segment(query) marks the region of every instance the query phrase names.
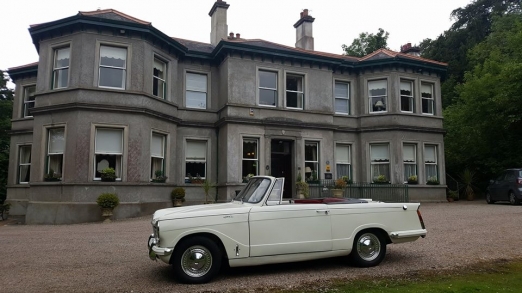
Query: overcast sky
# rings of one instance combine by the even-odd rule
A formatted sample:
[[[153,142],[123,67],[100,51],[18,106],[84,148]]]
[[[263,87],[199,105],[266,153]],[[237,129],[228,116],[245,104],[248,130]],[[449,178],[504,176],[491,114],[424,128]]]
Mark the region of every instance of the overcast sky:
[[[341,44],[349,44],[362,32],[377,33],[379,27],[390,33],[388,44],[390,49],[398,51],[401,45],[408,43],[417,44],[425,38],[435,38],[449,28],[451,24],[450,14],[452,10],[469,4],[472,0],[303,0],[226,0],[230,6],[227,12],[229,32],[240,33],[242,38],[251,39],[262,39],[290,46],[295,46],[296,33],[293,24],[298,21],[300,12],[304,9],[309,9],[309,14],[314,17],[313,32],[316,51],[342,54]],[[4,0],[1,5],[2,9],[2,26],[0,52],[0,69],[5,69],[38,61],[38,55],[27,30],[30,24],[44,23],[75,15],[80,11],[90,11],[111,8],[143,20],[151,22],[153,26],[169,36],[210,43],[210,18],[208,14],[215,0],[172,0],[168,1],[152,0],[145,1],[127,0]]]

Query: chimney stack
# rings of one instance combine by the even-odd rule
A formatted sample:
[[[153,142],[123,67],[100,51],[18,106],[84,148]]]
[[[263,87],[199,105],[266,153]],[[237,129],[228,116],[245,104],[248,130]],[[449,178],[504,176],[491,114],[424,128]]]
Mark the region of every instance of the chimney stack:
[[[221,0],[217,0],[214,4],[212,8],[209,13],[209,16],[211,16],[211,29],[210,40],[211,44],[215,46],[219,43],[221,39],[226,39],[228,31],[227,18],[227,10],[230,5],[225,2]]]
[[[296,48],[299,48],[312,51],[314,50],[314,43],[312,25],[315,19],[310,15],[308,15],[308,9],[304,9],[300,14],[300,19],[294,24],[294,28],[296,28],[296,45],[295,43]]]

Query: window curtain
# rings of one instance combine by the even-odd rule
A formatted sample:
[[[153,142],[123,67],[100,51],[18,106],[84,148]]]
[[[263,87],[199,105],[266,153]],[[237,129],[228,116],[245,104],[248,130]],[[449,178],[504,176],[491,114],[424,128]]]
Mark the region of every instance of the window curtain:
[[[415,145],[403,145],[403,158],[404,162],[414,162],[416,161],[415,154]]]
[[[29,182],[30,176],[31,151],[31,146],[21,146],[20,149],[20,175],[19,182]]]
[[[68,47],[59,49],[56,50],[55,63],[55,68],[59,68],[68,67],[69,65],[70,48]]]
[[[164,146],[165,144],[163,135],[154,134],[152,135],[151,146],[151,156],[153,157],[164,158]]]
[[[126,69],[126,63],[127,49],[123,48],[112,47],[106,46],[100,46],[100,65],[121,68]]]

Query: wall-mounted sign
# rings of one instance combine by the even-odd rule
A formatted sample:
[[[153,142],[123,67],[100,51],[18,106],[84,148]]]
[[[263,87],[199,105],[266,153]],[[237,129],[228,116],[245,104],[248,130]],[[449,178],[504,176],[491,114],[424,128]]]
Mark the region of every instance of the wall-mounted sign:
[[[332,173],[324,173],[324,178],[327,179],[333,179]]]
[[[326,172],[330,172],[331,170],[330,169],[330,165],[326,165]]]

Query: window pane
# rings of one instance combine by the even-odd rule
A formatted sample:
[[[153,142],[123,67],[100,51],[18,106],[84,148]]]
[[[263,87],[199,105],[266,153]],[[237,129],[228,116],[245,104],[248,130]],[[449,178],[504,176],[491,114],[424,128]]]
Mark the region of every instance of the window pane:
[[[427,163],[436,163],[436,146],[425,146],[425,153],[424,155],[426,164]]]
[[[417,175],[416,169],[416,165],[414,164],[405,164],[404,167],[404,173],[405,171],[404,177],[405,175],[404,181],[407,181],[410,176]]]
[[[50,129],[49,132],[49,138],[48,153],[63,153],[64,151],[65,142],[64,137],[64,128],[59,128],[55,129]]]
[[[260,104],[265,105],[276,106],[277,91],[264,89],[260,89],[260,95],[259,100],[260,98]]]
[[[151,148],[151,156],[163,158],[164,156],[164,136],[162,135],[154,134],[152,135]]]
[[[384,175],[387,181],[391,180],[390,179],[389,166],[389,164],[372,164],[371,167],[372,176],[372,180],[374,180],[375,181],[379,175]]]
[[[19,182],[29,182],[30,178],[30,165],[22,165],[24,166],[20,166]]]
[[[50,170],[54,170],[52,171],[57,175],[62,175],[63,155],[61,154],[57,154],[55,155],[49,155],[48,162],[48,171],[46,172],[50,173]]]
[[[205,109],[206,107],[206,103],[207,97],[205,92],[197,92],[187,91],[186,94],[186,99],[187,99],[186,103],[186,107],[191,108],[198,108]]]
[[[348,98],[349,88],[349,87],[348,83],[344,83],[336,82],[335,85],[335,97],[346,98]]]
[[[349,180],[350,179],[352,178],[350,172],[350,165],[348,164],[336,164],[337,176],[337,178],[341,178],[343,176],[348,176]]]
[[[263,71],[259,71],[259,86],[265,88],[277,89],[277,73],[275,72]]]
[[[154,76],[159,78],[161,79],[165,79],[165,63],[157,59],[154,59],[153,74]]]
[[[115,171],[117,179],[121,177],[121,160],[122,156],[120,155],[98,154],[95,157],[95,177],[100,179],[101,175],[100,171],[101,171],[106,168],[113,168]]]
[[[384,144],[380,145],[372,145],[370,146],[371,158],[372,161],[389,161],[388,145],[387,144]]]
[[[301,93],[291,92],[287,92],[287,107],[298,108],[303,108],[303,94]]]
[[[411,97],[405,96],[401,96],[401,111],[411,112],[413,109],[413,101]]]
[[[123,48],[111,47],[105,46],[101,46],[100,49],[100,65],[115,67],[126,68],[126,61],[127,49]]]
[[[55,62],[54,66],[55,68],[68,67],[69,65],[70,48],[68,47],[64,48],[58,49],[57,48],[55,58]]]
[[[305,161],[317,161],[318,145],[317,143],[306,143],[305,146]]]
[[[68,85],[68,68],[64,69],[60,69],[55,71],[54,74],[54,83],[53,88],[60,88],[67,87]]]
[[[372,81],[368,82],[369,96],[382,96],[386,95],[387,89],[387,80],[380,80],[376,81]]]
[[[403,147],[403,158],[404,162],[412,162],[416,161],[415,156],[415,145],[406,145],[406,143]]]
[[[258,175],[257,168],[257,161],[253,160],[243,160],[242,163],[242,177],[246,177],[249,174]]]
[[[335,99],[335,112],[337,113],[341,113],[348,114],[349,112],[349,100],[345,99]]]
[[[411,96],[412,94],[412,83],[410,82],[405,81],[401,81],[400,84],[400,94],[403,95]]]
[[[207,76],[202,74],[187,73],[186,76],[186,90],[189,91],[207,92]]]
[[[120,69],[112,68],[100,67],[99,87],[100,86],[118,88],[124,88],[125,78],[125,71]]]
[[[432,85],[430,84],[422,83],[421,86],[421,96],[425,98],[432,98]]]
[[[186,154],[186,159],[189,160],[206,160],[206,153],[207,145],[206,141],[187,141]]]
[[[287,75],[286,80],[286,90],[289,91],[297,91],[302,92],[303,90],[303,78],[304,77],[300,76]]]
[[[426,176],[427,180],[434,179],[438,180],[437,167],[437,165],[426,165]]]
[[[350,162],[350,146],[348,145],[344,145],[338,144],[337,146],[336,144],[335,154],[336,162],[338,163],[342,163],[349,164]]]
[[[244,140],[243,143],[243,158],[246,159],[257,159],[258,155],[257,150],[257,140]]]
[[[161,171],[164,172],[164,163],[163,165],[164,159],[160,158],[156,158],[154,157],[152,158],[151,159],[151,178],[156,178],[155,172],[157,171]]]
[[[153,80],[153,95],[154,95],[160,98],[165,98],[165,82],[159,79],[155,78]]]
[[[24,88],[24,101],[30,101],[34,100],[34,97],[36,86],[29,86]]]
[[[206,177],[206,163],[204,162],[186,162],[186,173],[189,174],[194,177],[197,177],[198,175],[203,178]]]
[[[430,99],[424,99],[423,97],[422,102],[422,112],[426,114],[432,114],[434,113],[433,108],[434,101]]]
[[[123,130],[119,129],[112,129],[96,128],[95,149],[95,153],[116,154],[123,154]]]

